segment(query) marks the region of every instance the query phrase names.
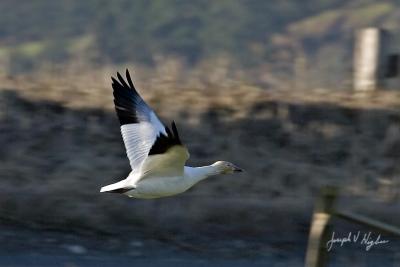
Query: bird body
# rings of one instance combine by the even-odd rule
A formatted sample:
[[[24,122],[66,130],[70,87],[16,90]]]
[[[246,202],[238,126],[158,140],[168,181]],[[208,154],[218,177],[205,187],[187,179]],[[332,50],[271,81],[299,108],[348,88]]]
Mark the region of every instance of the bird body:
[[[144,101],[137,92],[134,86],[127,69],[126,76],[128,83],[117,73],[118,81],[112,77],[115,108],[121,125],[121,132],[132,170],[126,179],[110,185],[102,187],[100,192],[108,192],[124,194],[131,197],[147,199],[164,197],[178,194],[187,190],[200,181],[213,175],[242,171],[242,170],[231,163],[223,161],[218,161],[212,165],[201,167],[194,167],[184,166],[189,157],[189,153],[186,147],[181,142],[175,122],[172,122],[171,129],[163,125],[155,113]]]
[[[184,192],[202,180],[220,172],[218,167],[211,166],[195,167],[184,166],[184,172],[180,175],[164,175],[160,169],[160,172],[149,175],[141,176],[131,172],[127,178],[119,182],[106,186],[101,189],[101,192],[112,192],[121,193],[131,197],[147,199],[157,198],[170,196],[182,193]]]
[[[193,172],[194,168],[185,166],[183,174],[179,176],[152,176],[142,179],[135,183],[135,188],[123,194],[131,197],[148,199],[155,198],[165,197],[174,195],[179,194],[184,192],[203,179],[205,179],[209,175]],[[130,184],[129,180],[127,184]]]

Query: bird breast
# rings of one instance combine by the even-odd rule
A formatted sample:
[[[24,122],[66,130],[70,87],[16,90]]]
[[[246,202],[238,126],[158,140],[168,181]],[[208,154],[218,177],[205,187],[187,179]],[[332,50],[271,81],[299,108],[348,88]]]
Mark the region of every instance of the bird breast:
[[[146,178],[142,180],[138,181],[134,190],[128,192],[128,195],[133,197],[140,198],[157,198],[162,197],[169,196],[182,193],[192,186],[182,177],[152,177],[150,178]]]

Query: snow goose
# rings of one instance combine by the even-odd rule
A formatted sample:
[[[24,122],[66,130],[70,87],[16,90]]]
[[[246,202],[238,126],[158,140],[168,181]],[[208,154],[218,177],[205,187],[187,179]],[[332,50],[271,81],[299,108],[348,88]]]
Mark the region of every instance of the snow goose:
[[[208,166],[196,167],[184,166],[189,156],[188,150],[181,142],[176,125],[172,121],[171,128],[164,126],[158,118],[154,111],[150,108],[140,96],[133,85],[129,72],[126,69],[126,82],[118,72],[117,75],[118,80],[112,77],[112,83],[115,108],[121,127],[120,127],[128,158],[132,169],[128,177],[123,180],[113,184],[102,187],[100,192],[108,192],[125,194],[130,197],[147,199],[165,197],[175,195],[184,192],[200,181],[206,178],[214,175],[241,172],[242,170],[230,162],[222,161],[218,161]]]

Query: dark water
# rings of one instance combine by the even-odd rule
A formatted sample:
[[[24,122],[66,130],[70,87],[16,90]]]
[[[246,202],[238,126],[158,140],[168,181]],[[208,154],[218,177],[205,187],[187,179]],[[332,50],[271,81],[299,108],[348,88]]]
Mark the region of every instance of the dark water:
[[[163,238],[152,238],[142,236],[130,237],[118,237],[107,235],[81,235],[76,233],[36,230],[11,227],[1,227],[0,239],[1,243],[0,258],[0,266],[17,267],[39,267],[62,266],[68,267],[93,266],[168,266],[223,266],[283,266],[287,267],[298,266],[304,266],[304,258],[306,247],[306,240],[302,240],[298,236],[292,240],[271,237],[267,240],[257,239],[237,239],[210,237],[187,237],[170,240]],[[361,244],[347,244],[343,247],[335,246],[329,254],[329,266],[339,267],[344,266],[400,266],[400,251],[399,241],[390,237],[390,243],[372,248],[368,252]]]
[[[127,256],[106,255],[96,256],[73,256],[75,257],[64,255],[47,255],[40,254],[36,255],[17,255],[1,256],[0,258],[1,266],[13,266],[17,267],[30,266],[44,267],[57,266],[91,266],[95,267],[100,266],[108,266],[112,267],[117,266],[179,266],[247,266],[270,266],[266,260],[245,260],[241,259],[237,260],[213,260],[185,257],[179,257],[173,256],[169,258],[134,258]]]
[[[267,242],[260,240],[232,239],[228,236],[223,238],[211,237],[182,237],[171,239],[163,237],[152,238],[148,236],[124,237],[118,237],[107,235],[81,235],[74,233],[62,233],[54,231],[38,231],[21,228],[9,227],[1,227],[0,239],[1,243],[0,258],[0,266],[20,267],[19,266],[35,267],[64,266],[68,267],[89,266],[228,266],[301,266],[303,262],[302,246],[298,246],[286,241],[275,242],[275,247]]]

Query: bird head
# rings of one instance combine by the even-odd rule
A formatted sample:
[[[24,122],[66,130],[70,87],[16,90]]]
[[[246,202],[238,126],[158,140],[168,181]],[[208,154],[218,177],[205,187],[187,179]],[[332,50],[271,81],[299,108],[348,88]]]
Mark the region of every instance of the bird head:
[[[238,167],[232,163],[225,161],[218,161],[213,164],[213,166],[217,169],[219,173],[224,174],[228,174],[238,172],[243,172],[243,169],[242,169]]]

